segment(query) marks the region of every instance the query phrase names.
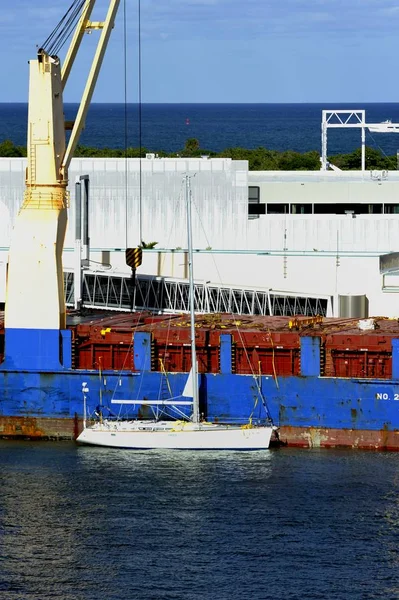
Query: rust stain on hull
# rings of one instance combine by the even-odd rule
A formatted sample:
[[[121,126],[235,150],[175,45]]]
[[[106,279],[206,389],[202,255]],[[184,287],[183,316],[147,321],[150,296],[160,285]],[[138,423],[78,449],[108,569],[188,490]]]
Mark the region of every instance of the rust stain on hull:
[[[289,447],[312,448],[350,448],[380,450],[399,451],[399,431],[377,430],[338,429],[316,428],[305,428],[282,426],[279,430],[279,441],[284,445]],[[0,437],[13,439],[62,440],[75,440],[82,429],[82,421],[76,414],[74,418],[57,419],[53,418],[19,417],[0,417]]]
[[[68,440],[75,440],[81,428],[81,424],[76,422],[77,419],[28,417],[8,417],[0,416],[0,438],[7,438],[34,439],[41,440],[50,439],[59,440],[63,439]]]
[[[399,431],[377,430],[341,429],[315,428],[310,427],[306,428],[284,426],[279,429],[279,435],[281,442],[291,447],[314,448],[351,448],[377,450],[399,451]]]

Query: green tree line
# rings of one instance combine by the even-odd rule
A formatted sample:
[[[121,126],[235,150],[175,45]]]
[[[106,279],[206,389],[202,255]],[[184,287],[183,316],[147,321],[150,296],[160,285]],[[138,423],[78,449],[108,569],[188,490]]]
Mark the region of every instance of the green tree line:
[[[263,170],[319,170],[321,165],[318,151],[311,151],[303,153],[290,150],[280,152],[262,147],[254,149],[247,149],[239,147],[228,148],[220,152],[202,149],[197,139],[191,138],[186,141],[184,148],[180,152],[168,153],[160,150],[154,153],[159,157],[198,157],[202,156],[231,158],[237,160],[248,160],[250,171]],[[147,153],[154,152],[146,148],[138,148],[130,147],[125,149],[99,148],[78,145],[74,157],[127,158],[145,158]],[[366,170],[397,170],[397,157],[384,155],[378,150],[366,146]],[[343,170],[359,170],[361,166],[361,148],[349,154],[341,154],[329,157],[329,162]],[[5,140],[0,145],[0,157],[27,157],[26,147],[15,145],[11,140]]]

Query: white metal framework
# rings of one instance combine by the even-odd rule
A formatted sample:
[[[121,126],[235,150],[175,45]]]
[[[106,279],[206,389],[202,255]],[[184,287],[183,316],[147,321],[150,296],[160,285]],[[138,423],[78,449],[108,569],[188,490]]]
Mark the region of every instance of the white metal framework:
[[[321,128],[322,134],[321,143],[322,147],[321,170],[328,170],[327,149],[327,132],[328,128],[361,128],[361,170],[365,171],[365,130],[367,126],[365,122],[365,110],[322,110],[322,121]]]
[[[121,311],[144,310],[173,314],[189,311],[189,285],[187,280],[146,275],[138,275],[135,282],[127,275],[113,273],[84,271],[82,289],[83,293],[82,304],[88,308],[102,308]],[[281,316],[306,315],[311,316],[319,315],[328,316],[332,314],[332,298],[327,295],[316,295],[265,289],[254,289],[242,287],[212,284],[196,281],[194,288],[195,313],[215,313]],[[66,305],[74,306],[74,272],[65,271]]]
[[[322,147],[321,170],[327,170],[329,166],[327,156],[327,132],[328,128],[361,128],[361,170],[365,172],[365,130],[367,129],[374,133],[399,133],[399,123],[393,123],[389,120],[381,123],[366,123],[365,110],[322,110],[322,123],[321,127],[322,133]]]

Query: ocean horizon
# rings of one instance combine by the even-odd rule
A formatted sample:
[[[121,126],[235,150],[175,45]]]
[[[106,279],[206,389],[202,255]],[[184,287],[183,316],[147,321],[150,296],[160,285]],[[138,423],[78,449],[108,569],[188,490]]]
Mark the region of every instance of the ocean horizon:
[[[203,104],[189,103],[145,103],[141,105],[141,129],[139,105],[135,104],[105,103],[92,103],[89,109],[85,126],[80,139],[80,145],[104,148],[144,147],[150,152],[178,152],[183,149],[187,139],[192,138],[198,139],[201,150],[218,152],[230,148],[239,147],[251,149],[262,147],[272,150],[306,152],[314,150],[321,153],[321,128],[322,110],[366,110],[366,123],[373,123],[388,120],[399,123],[399,103],[344,103],[340,104],[308,103],[264,103],[260,104],[216,103]],[[10,140],[17,145],[26,145],[28,103],[0,103],[0,141]],[[360,129],[328,129],[328,155],[350,153],[361,146]],[[399,138],[394,134],[377,134],[366,131],[366,145],[376,149],[386,155],[395,155],[399,148]],[[65,103],[65,116],[66,120],[73,120],[78,107],[77,103]]]

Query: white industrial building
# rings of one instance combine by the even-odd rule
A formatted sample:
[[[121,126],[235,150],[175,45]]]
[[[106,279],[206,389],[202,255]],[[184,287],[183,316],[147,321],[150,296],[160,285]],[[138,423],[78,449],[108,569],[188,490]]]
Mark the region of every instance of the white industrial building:
[[[74,265],[75,231],[75,180],[88,174],[90,182],[89,209],[90,269],[111,272],[129,271],[124,262],[124,248],[136,246],[142,241],[157,243],[154,249],[145,251],[140,273],[184,279],[187,273],[184,177],[191,174],[191,189],[193,201],[193,235],[195,254],[195,278],[205,282],[289,293],[294,296],[312,295],[329,299],[329,313],[339,315],[338,296],[367,297],[369,315],[399,316],[399,280],[394,259],[383,273],[380,268],[380,256],[398,251],[399,245],[399,172],[335,172],[331,171],[249,172],[247,162],[228,159],[161,159],[151,156],[145,159],[73,159],[70,171],[70,200],[69,223],[64,252],[64,267],[72,269]],[[22,202],[26,161],[18,158],[0,158],[0,303],[5,300],[5,269],[14,219]]]

